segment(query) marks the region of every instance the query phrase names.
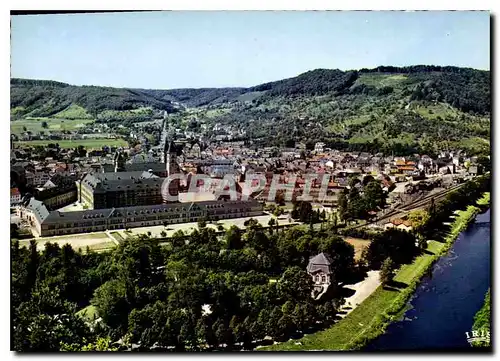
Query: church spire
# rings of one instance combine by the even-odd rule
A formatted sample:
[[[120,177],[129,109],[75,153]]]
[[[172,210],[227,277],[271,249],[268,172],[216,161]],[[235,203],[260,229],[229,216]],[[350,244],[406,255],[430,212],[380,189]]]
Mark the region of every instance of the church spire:
[[[114,172],[117,172],[124,171],[125,166],[124,165],[124,155],[121,148],[118,148],[115,153],[114,158]]]

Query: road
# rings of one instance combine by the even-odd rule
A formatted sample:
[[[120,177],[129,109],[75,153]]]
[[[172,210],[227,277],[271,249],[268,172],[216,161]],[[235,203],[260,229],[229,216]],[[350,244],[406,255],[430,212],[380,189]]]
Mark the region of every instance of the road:
[[[346,312],[339,316],[343,318],[346,316],[356,308],[369,296],[380,286],[380,271],[369,271],[366,278],[359,282],[355,284],[351,285],[345,285],[344,287],[356,291],[353,295],[345,299],[345,303],[340,310]]]

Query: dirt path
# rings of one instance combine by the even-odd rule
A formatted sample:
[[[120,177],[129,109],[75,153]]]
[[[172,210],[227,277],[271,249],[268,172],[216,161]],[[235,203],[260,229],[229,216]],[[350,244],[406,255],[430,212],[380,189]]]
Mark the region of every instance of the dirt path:
[[[379,275],[379,271],[369,271],[367,277],[362,281],[352,285],[347,285],[343,287],[348,288],[353,290],[356,292],[350,297],[345,299],[345,303],[341,310],[347,312],[341,315],[342,318],[351,312],[376,290],[380,284]]]

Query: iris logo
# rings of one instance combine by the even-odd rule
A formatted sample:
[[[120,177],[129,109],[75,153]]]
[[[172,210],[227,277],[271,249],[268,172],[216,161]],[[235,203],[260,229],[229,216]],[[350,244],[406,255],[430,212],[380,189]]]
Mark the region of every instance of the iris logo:
[[[469,332],[465,332],[466,338],[470,345],[474,342],[485,342],[490,343],[490,331],[488,330],[482,330],[478,331],[474,330]]]

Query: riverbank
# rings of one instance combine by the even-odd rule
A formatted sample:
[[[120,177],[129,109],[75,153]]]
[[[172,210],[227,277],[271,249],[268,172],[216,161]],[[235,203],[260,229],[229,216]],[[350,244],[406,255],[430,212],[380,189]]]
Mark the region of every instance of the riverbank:
[[[306,336],[299,340],[291,341],[262,348],[261,350],[271,351],[290,350],[354,350],[363,348],[369,342],[385,332],[386,328],[390,323],[399,319],[404,311],[408,301],[415,291],[421,279],[440,256],[446,253],[460,233],[465,229],[478,213],[480,209],[475,206],[468,206],[466,210],[456,212],[456,216],[446,237],[440,242],[433,240],[429,241],[427,251],[416,258],[412,264],[402,266],[397,273],[394,280],[403,287],[387,289],[383,287],[379,287],[359,306],[346,317],[328,329]]]
[[[485,192],[482,198],[477,201],[477,204],[480,206],[489,206],[490,204],[490,192]]]

